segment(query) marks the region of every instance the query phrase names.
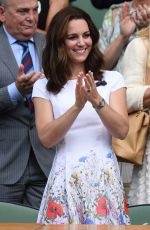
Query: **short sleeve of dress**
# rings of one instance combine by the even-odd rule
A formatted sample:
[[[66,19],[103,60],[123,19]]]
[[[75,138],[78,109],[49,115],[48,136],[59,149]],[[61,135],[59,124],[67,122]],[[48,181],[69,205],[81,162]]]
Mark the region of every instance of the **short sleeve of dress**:
[[[32,98],[37,97],[45,99],[49,99],[49,93],[46,88],[47,80],[46,78],[42,78],[44,79],[40,79],[36,81],[33,87],[32,96]]]
[[[110,86],[110,91],[112,92],[121,88],[126,87],[124,77],[117,71],[106,71],[104,75],[104,77],[106,81]]]

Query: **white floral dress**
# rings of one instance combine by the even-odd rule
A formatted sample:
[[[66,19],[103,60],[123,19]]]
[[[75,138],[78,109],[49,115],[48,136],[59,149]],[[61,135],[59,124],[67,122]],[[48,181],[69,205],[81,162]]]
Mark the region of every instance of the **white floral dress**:
[[[63,224],[67,223],[84,224],[129,224],[129,219],[127,213],[127,209],[125,205],[124,193],[118,165],[115,155],[112,151],[111,142],[111,135],[104,126],[94,108],[87,102],[70,129],[62,140],[56,147],[56,154],[44,193],[38,217],[38,223]],[[50,93],[46,90],[47,79],[41,79],[35,83],[33,91],[33,97],[41,97],[51,101],[53,107],[54,119],[59,117],[75,103],[75,92],[76,80],[70,80],[57,95]],[[106,71],[104,74],[104,80],[108,83],[104,86],[98,86],[99,91],[108,104],[110,92],[118,89],[124,86],[124,81],[122,76],[117,72],[112,72]]]

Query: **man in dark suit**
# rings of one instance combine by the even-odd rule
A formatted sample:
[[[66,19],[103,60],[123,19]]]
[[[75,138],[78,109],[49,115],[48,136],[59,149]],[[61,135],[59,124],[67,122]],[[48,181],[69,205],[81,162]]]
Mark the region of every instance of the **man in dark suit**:
[[[35,126],[35,119],[33,109],[27,105],[32,105],[31,98],[32,88],[35,81],[43,76],[41,72],[41,60],[42,52],[45,41],[43,35],[36,33],[38,18],[38,4],[37,0],[0,0],[0,20],[3,24],[0,28],[0,201],[18,203],[37,208],[39,208],[43,192],[51,167],[55,151],[54,149],[46,150],[41,144],[39,140]],[[32,67],[30,72],[25,73],[26,66],[21,64],[24,48],[21,44],[23,40],[28,46],[31,56]]]

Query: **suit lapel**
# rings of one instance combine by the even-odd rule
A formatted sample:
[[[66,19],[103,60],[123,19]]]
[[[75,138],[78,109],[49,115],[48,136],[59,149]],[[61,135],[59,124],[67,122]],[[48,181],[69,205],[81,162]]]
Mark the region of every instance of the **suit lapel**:
[[[5,63],[5,64],[12,74],[12,75],[15,80],[18,73],[18,65],[15,58],[12,50],[10,46],[6,35],[2,26],[0,28],[0,51],[1,53],[0,58],[3,63]],[[39,34],[37,32],[34,36],[35,45],[36,47],[39,59],[40,65],[41,67],[42,59],[42,54],[41,56],[45,43],[45,38]]]
[[[1,54],[0,57],[1,61],[5,64],[12,74],[12,76],[15,80],[18,72],[18,66],[12,50],[10,46],[6,35],[2,26],[0,28],[0,50]]]

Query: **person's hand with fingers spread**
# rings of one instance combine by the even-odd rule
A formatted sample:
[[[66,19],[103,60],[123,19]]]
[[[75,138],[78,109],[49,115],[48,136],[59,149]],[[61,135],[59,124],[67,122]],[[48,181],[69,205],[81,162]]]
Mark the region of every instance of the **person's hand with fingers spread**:
[[[149,7],[145,4],[141,5],[139,5],[135,12],[134,14],[133,12],[133,18],[138,28],[140,29],[148,26],[150,22],[150,8],[147,8]]]
[[[83,82],[84,76],[83,72],[80,72],[77,77],[76,90],[76,100],[75,104],[81,111],[84,106],[87,100],[83,92],[83,87],[84,89]]]
[[[130,2],[125,2],[118,7],[118,6],[109,10],[106,14],[104,18],[104,21],[100,30],[100,34],[101,34],[99,43],[100,45],[100,49],[104,54],[105,63],[104,68],[108,70],[114,69],[114,68],[119,71],[120,71],[121,65],[120,66],[122,56],[125,48],[131,36],[135,31],[137,26],[130,12],[131,6]]]
[[[93,74],[93,72],[89,71],[88,72],[85,76],[84,79],[84,89],[83,87],[84,94],[87,100],[91,103],[93,107],[97,107],[100,100],[101,99],[102,99],[101,95],[98,93],[95,82]]]
[[[134,20],[133,19],[133,18],[130,13],[130,6],[128,2],[124,2],[126,3],[123,3],[121,8],[120,15],[120,31],[122,36],[127,39],[132,35],[136,28],[136,24]]]
[[[39,71],[39,72],[32,71],[27,74],[24,73],[24,66],[21,64],[18,71],[18,75],[17,75],[15,83],[17,88],[22,95],[24,95],[31,92],[34,84],[37,79],[38,81],[38,79],[43,77],[44,74]]]

